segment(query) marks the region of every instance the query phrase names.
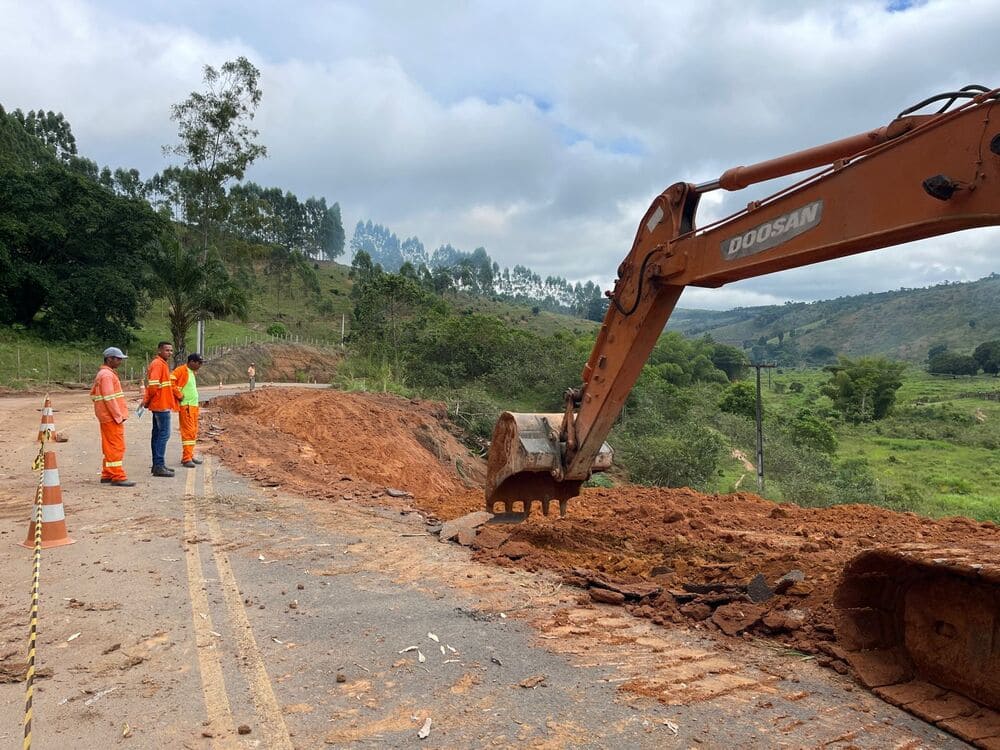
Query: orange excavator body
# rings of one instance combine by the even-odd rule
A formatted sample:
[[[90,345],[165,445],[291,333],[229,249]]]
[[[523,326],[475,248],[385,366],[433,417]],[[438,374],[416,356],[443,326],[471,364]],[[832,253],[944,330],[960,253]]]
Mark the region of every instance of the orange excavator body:
[[[538,500],[546,513],[554,499],[562,512],[592,472],[609,468],[613,453],[604,442],[686,285],[709,287],[970,228],[1000,224],[1000,89],[971,86],[924,100],[881,128],[748,167],[735,167],[707,184],[675,183],[657,197],[641,220],[631,250],[619,267],[610,305],[582,375],[582,386],[566,390],[564,413],[543,415],[504,413],[495,428],[487,461],[486,510],[504,506],[496,521],[523,521]],[[946,566],[938,550],[880,550],[881,555],[856,559],[847,569],[836,599],[841,623],[837,631],[861,680],[870,686],[899,695],[902,686],[922,685],[924,699],[958,694],[978,711],[1000,708],[1000,550],[948,550]],[[818,168],[816,172],[726,218],[700,228],[694,222],[701,194],[715,189],[738,190],[758,182]],[[946,102],[936,114],[912,114],[937,100]],[[983,604],[964,612],[956,603],[964,598]],[[924,595],[929,588],[941,594],[937,599]]]

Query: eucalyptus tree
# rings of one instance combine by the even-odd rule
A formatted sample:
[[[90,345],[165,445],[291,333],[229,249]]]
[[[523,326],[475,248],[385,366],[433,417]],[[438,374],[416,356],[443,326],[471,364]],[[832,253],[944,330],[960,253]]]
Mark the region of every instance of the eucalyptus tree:
[[[183,202],[186,222],[197,228],[201,244],[201,260],[208,263],[211,231],[228,217],[229,205],[226,187],[232,182],[241,180],[249,166],[258,159],[266,156],[266,147],[256,142],[259,132],[250,126],[263,95],[259,84],[260,72],[247,58],[240,56],[235,60],[224,63],[219,70],[206,64],[203,74],[204,90],[191,93],[187,99],[171,107],[171,119],[177,123],[179,143],[164,147],[165,153],[181,157],[187,174],[181,184],[189,195]],[[199,319],[198,347],[203,348],[204,339],[202,323]]]

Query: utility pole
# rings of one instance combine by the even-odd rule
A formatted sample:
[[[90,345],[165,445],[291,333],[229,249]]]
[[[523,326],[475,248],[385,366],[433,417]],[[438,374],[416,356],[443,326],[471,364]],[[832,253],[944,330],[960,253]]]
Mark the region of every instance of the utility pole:
[[[196,352],[205,352],[205,321],[199,318],[197,322],[196,335]]]
[[[757,363],[750,365],[756,369],[756,452],[757,486],[758,491],[762,496],[764,492],[764,465],[762,419],[761,371],[761,369],[770,369],[777,366],[773,363]],[[770,381],[770,372],[767,373]]]

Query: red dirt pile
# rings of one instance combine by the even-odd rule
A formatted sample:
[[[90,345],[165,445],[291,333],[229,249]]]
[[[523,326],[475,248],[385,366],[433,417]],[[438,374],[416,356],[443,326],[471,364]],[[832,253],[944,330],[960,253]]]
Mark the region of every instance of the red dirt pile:
[[[581,598],[618,604],[658,622],[693,622],[728,634],[753,633],[779,636],[783,642],[808,652],[824,652],[822,661],[845,671],[833,640],[832,594],[844,564],[859,551],[877,546],[919,542],[952,548],[1000,543],[997,526],[961,518],[934,520],[862,505],[809,509],[767,501],[748,493],[712,497],[686,489],[660,489],[626,486],[613,489],[590,489],[569,504],[567,518],[535,516],[520,526],[483,526],[473,546],[479,558],[502,565],[561,572],[568,583],[591,588]],[[482,508],[483,461],[471,456],[457,439],[441,405],[381,395],[281,389],[222,400],[218,451],[229,465],[256,478],[320,497],[386,504],[385,487],[400,488],[412,494],[406,501],[437,519],[450,519]],[[797,570],[778,586],[779,578]]]
[[[391,395],[350,393],[331,390],[269,388],[213,401],[204,434],[217,439],[216,451],[230,466],[271,486],[279,485],[311,496],[362,501],[385,495],[385,489],[401,490],[419,499],[422,508],[465,497],[462,507],[472,507],[480,495],[484,474],[482,461],[473,457],[449,429],[444,404],[406,400]]]

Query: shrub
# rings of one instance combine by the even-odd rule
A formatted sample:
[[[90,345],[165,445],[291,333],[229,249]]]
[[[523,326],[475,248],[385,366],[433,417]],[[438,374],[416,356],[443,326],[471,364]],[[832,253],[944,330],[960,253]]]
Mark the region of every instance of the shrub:
[[[693,424],[682,424],[668,433],[636,439],[624,437],[619,444],[619,459],[628,472],[631,481],[641,484],[670,487],[687,487],[707,489],[714,478],[724,446],[719,436],[707,428]]]
[[[877,505],[882,504],[884,499],[877,480],[871,467],[864,458],[854,458],[843,461],[838,467],[834,485],[837,503],[863,503]]]
[[[267,335],[280,338],[286,336],[288,332],[285,326],[281,323],[272,323],[266,330]]]
[[[832,427],[814,413],[806,410],[801,410],[789,424],[789,428],[796,439],[809,447],[827,454],[836,453],[837,443],[836,435]]]

